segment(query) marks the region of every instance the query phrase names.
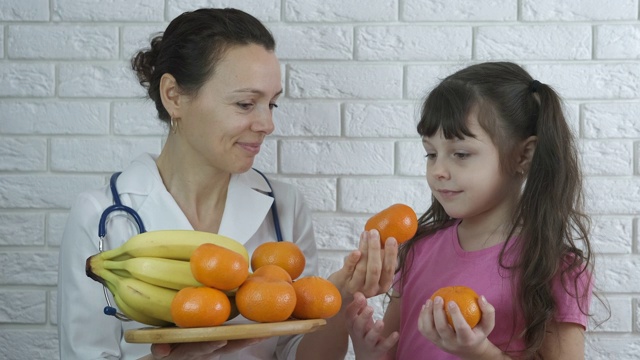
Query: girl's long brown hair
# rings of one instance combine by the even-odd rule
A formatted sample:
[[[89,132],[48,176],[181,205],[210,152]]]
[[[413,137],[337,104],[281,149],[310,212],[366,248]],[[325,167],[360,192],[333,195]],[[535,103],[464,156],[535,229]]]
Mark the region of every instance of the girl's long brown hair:
[[[470,111],[474,106],[479,108],[478,120],[483,129],[488,133],[499,150],[502,170],[507,174],[515,174],[515,160],[512,155],[515,144],[533,135],[537,136],[537,144],[517,207],[510,224],[511,228],[500,254],[500,266],[511,271],[520,280],[514,298],[524,316],[525,326],[523,335],[526,345],[525,358],[541,358],[539,353],[548,325],[553,318],[556,308],[551,289],[552,278],[560,274],[563,280],[570,279],[569,283],[563,281],[564,289],[575,297],[581,311],[586,314],[588,309],[582,309],[582,298],[590,295],[579,293],[578,277],[587,270],[590,277],[593,265],[589,235],[590,220],[583,210],[582,177],[574,137],[563,114],[560,98],[550,86],[543,84],[532,85],[533,78],[520,66],[505,61],[472,65],[449,76],[430,92],[423,105],[417,131],[422,136],[433,136],[440,128],[447,139],[474,136],[469,130],[466,122]],[[425,214],[420,217],[417,235],[400,247],[398,273],[404,274],[413,261],[412,248],[417,241],[429,241],[424,238],[451,224],[453,220],[434,197]],[[509,239],[517,234],[519,252],[515,264],[505,264],[504,255]],[[400,290],[403,284],[400,276]]]

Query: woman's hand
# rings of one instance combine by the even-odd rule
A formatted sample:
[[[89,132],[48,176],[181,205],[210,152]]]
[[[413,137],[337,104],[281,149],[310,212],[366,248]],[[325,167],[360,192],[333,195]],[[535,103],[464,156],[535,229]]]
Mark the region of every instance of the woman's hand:
[[[253,345],[260,342],[265,339],[247,339],[243,340],[221,341],[201,342],[173,344],[151,344],[151,355],[150,359],[161,359],[165,360],[180,359],[188,359],[192,360],[205,359],[209,360],[216,359],[221,355],[229,353],[235,352],[245,347]]]
[[[493,330],[495,323],[495,310],[493,306],[487,302],[483,295],[480,297],[479,306],[482,313],[481,321],[472,329],[467,323],[456,303],[452,301],[445,305],[441,297],[437,296],[432,302],[429,298],[423,307],[418,320],[418,328],[421,334],[427,338],[443,350],[458,356],[464,359],[481,359],[488,349],[495,346],[486,338]],[[448,307],[455,329],[448,324],[445,311],[444,306]]]
[[[389,359],[388,352],[397,343],[399,336],[397,331],[392,333],[386,338],[382,335],[384,324],[382,320],[374,321],[373,316],[374,311],[372,307],[368,306],[366,298],[363,294],[358,292],[354,294],[354,300],[346,307],[346,323],[348,331],[352,341],[354,351],[357,359],[378,360]]]
[[[393,238],[388,238],[383,249],[381,247],[380,236],[377,230],[365,231],[361,234],[358,249],[349,254],[345,259],[343,267],[336,272],[330,275],[328,279],[334,283],[340,290],[344,300],[348,302],[355,292],[360,292],[367,298],[382,294],[386,292],[391,288],[397,263],[398,246],[397,241]]]

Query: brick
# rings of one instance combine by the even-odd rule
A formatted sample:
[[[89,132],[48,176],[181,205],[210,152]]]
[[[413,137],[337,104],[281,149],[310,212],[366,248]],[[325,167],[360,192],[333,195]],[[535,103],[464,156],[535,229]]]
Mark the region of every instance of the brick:
[[[427,183],[425,179],[409,178],[381,178],[344,178],[340,179],[338,189],[338,209],[342,211],[358,213],[368,213],[368,215],[372,215],[395,203],[403,203],[409,205],[419,214],[423,213],[429,205],[431,194]]]
[[[304,64],[292,64],[289,68],[289,76],[287,84],[288,95],[293,98],[333,98],[350,99],[354,98],[365,99],[393,99],[402,97],[402,70],[401,66],[383,65],[326,65]]]
[[[427,162],[425,157],[426,153],[420,138],[413,141],[401,141],[396,144],[396,174],[403,176],[419,176],[425,179]]]
[[[4,27],[0,27],[0,58],[4,58]]]
[[[46,291],[39,290],[17,291],[3,291],[0,291],[0,309],[4,309],[0,313],[0,323],[21,324],[42,324],[46,322]]]
[[[605,141],[595,140],[585,140],[580,142],[580,150],[583,170],[585,175],[633,175],[633,143],[629,141],[609,140]]]
[[[301,59],[324,60],[348,60],[353,58],[354,45],[353,36],[354,31],[352,26],[340,26],[336,25],[330,26],[305,26],[275,25],[270,27],[277,44],[276,49],[276,54],[278,58],[284,60]],[[304,43],[304,47],[299,45]]]
[[[401,10],[401,19],[407,21],[431,21],[435,22],[454,21],[513,21],[517,20],[518,8],[518,3],[510,0],[486,1],[464,0],[449,1],[451,0],[432,0],[428,1],[420,0],[406,0],[400,2]]]
[[[17,100],[15,101],[0,101],[0,132],[7,134],[24,134],[28,135],[43,134],[58,134],[63,135],[78,134],[107,134],[109,130],[109,102],[95,102],[39,101]]]
[[[58,257],[58,252],[13,252],[7,251],[5,252],[0,252],[0,259],[3,265],[0,269],[0,285],[57,285],[57,279]]]
[[[356,49],[357,59],[364,60],[448,60],[452,61],[470,59],[472,55],[472,27],[452,26],[443,27],[429,26],[363,26],[356,29]]]
[[[57,323],[57,291],[50,291],[49,294],[49,321],[51,324],[56,325]]]
[[[0,332],[0,358],[7,359],[59,359],[58,346],[58,336],[56,328],[43,328],[41,329],[13,329],[10,331],[4,331]]]
[[[313,212],[323,211],[330,212],[336,210],[337,182],[335,178],[281,178],[281,180],[293,185],[303,194],[307,207]]]
[[[633,178],[621,178],[587,177],[585,180],[585,187],[587,211],[593,215],[615,214],[628,215],[640,213],[640,180]]]
[[[626,298],[609,296],[602,301],[593,296],[589,311],[594,315],[589,320],[588,328],[593,331],[610,333],[617,332],[632,332],[633,322],[633,313],[632,302],[630,298]]]
[[[633,224],[632,218],[624,217],[598,216],[592,217],[592,231],[590,235],[591,244],[594,252],[602,254],[629,254],[632,252]]]
[[[596,284],[602,292],[614,292],[626,294],[636,293],[640,291],[640,257],[637,255],[603,255],[598,257],[598,271],[595,272]]]
[[[333,273],[339,270],[343,265],[344,261],[344,257],[348,255],[349,251],[343,251],[339,252],[335,251],[327,252],[320,251],[319,254],[318,264],[319,270],[319,276],[326,278]]]
[[[481,26],[477,28],[475,39],[475,55],[477,59],[482,60],[506,59],[531,60],[584,60],[591,59],[592,49],[592,31],[590,25],[547,25],[525,26],[518,25],[512,26]]]
[[[68,213],[64,213],[49,213],[47,217],[46,236],[46,245],[53,247],[60,247],[64,230],[68,216]]]
[[[0,245],[5,246],[40,246],[44,245],[44,241],[45,217],[43,213],[0,213]]]
[[[122,55],[124,59],[130,59],[140,50],[149,48],[151,39],[159,33],[163,32],[168,24],[162,23],[164,24],[148,25],[129,25],[121,27],[122,37]]]
[[[272,136],[305,136],[309,137],[322,136],[339,136],[341,131],[340,116],[340,102],[326,102],[296,101],[284,100],[278,102],[279,107],[274,112],[274,117],[275,129]]]
[[[635,310],[635,320],[636,318],[635,330],[636,332],[640,331],[640,299],[636,298],[634,302],[635,304],[634,308]]]
[[[280,20],[281,9],[280,0],[245,0],[241,1],[227,0],[167,0],[167,12],[171,20],[186,11],[192,11],[195,9],[204,7],[223,8],[232,7],[246,12],[264,22]]]
[[[109,1],[93,0],[85,0],[81,1],[73,0],[57,0],[53,2],[52,13],[52,19],[55,21],[160,21],[164,20],[164,0],[140,0],[133,2],[126,0],[113,0]]]
[[[18,96],[31,96],[35,97],[50,96],[54,96],[55,76],[54,65],[50,64],[20,63],[2,63],[0,66],[0,84],[4,84],[0,88],[0,97],[7,96],[7,97]]]
[[[523,0],[521,4],[521,18],[525,21],[575,21],[598,20],[633,20],[637,19],[638,11],[638,5],[637,0],[569,0],[562,1],[550,0]]]
[[[345,136],[351,137],[418,137],[416,129],[416,120],[418,117],[419,109],[415,103],[407,104],[375,102],[377,103],[347,103],[344,107],[344,118]]]
[[[134,74],[127,63],[122,63],[112,63],[101,65],[79,64],[63,64],[59,65],[59,77],[58,92],[60,97],[114,97],[126,98],[145,97],[145,90],[140,86]]]
[[[158,113],[152,100],[140,101],[113,102],[113,133],[117,135],[160,135],[165,136],[168,132],[168,124],[158,118]]]
[[[63,175],[22,175],[0,174],[0,187],[2,196],[0,196],[0,208],[32,209],[47,208],[69,208],[80,191],[99,187],[104,184],[104,178],[101,176],[95,176],[79,175],[75,176]]]
[[[640,25],[619,25],[600,25],[595,27],[595,59],[640,59],[640,49],[636,46],[630,46],[630,44],[637,44],[640,40]]]
[[[261,147],[260,153],[256,156],[253,167],[256,168],[265,173],[277,173],[277,160],[278,156],[277,147],[277,141],[273,140],[265,140]]]
[[[589,138],[626,138],[631,139],[636,138],[640,138],[640,127],[637,126],[637,119],[640,118],[640,103],[635,102],[629,103],[612,103],[596,103],[584,104],[582,107],[584,130],[584,137]]]
[[[29,1],[17,0],[3,0],[0,9],[0,21],[49,21],[49,0],[33,0]]]
[[[349,251],[358,248],[360,234],[363,232],[366,218],[362,217],[361,218],[342,215],[321,214],[314,217],[314,231],[317,245],[319,249],[334,250],[342,250]]]
[[[103,26],[65,25],[61,26],[43,25],[17,25],[9,27],[7,42],[7,53],[9,58],[16,59],[86,59],[105,60],[117,58],[119,49],[118,30],[117,26]]]
[[[640,337],[628,337],[630,336],[619,337],[595,335],[586,337],[585,348],[585,359],[594,360],[608,360],[612,359],[625,360],[630,360],[637,359],[637,356],[640,352]]]
[[[285,4],[284,12],[286,21],[303,22],[335,22],[364,21],[368,22],[375,21],[393,21],[397,19],[398,7],[398,0],[382,0],[373,2],[365,0],[358,0],[345,2],[341,0],[287,0]]]
[[[354,174],[381,175],[393,173],[393,144],[389,142],[343,141],[290,141],[281,144],[281,152],[280,156],[282,173],[287,174]],[[308,155],[301,158],[300,154]]]
[[[86,138],[72,139],[60,138],[51,140],[51,169],[56,171],[79,172],[114,172],[122,169],[143,152],[152,153],[159,153],[161,148],[161,143],[160,139],[148,138],[130,138],[106,140],[100,139],[84,139]],[[67,156],[74,153],[73,157]]]
[[[0,170],[7,171],[41,171],[46,170],[47,152],[47,143],[46,139],[38,138],[18,138],[0,137],[0,158],[3,160],[0,163]]]
[[[406,65],[406,98],[422,101],[431,90],[441,82],[441,80],[453,73],[467,66],[469,64],[454,63],[456,64],[432,65]]]
[[[524,66],[532,76],[542,82],[549,84],[556,89],[564,99],[613,99],[617,98],[628,99],[635,99],[640,91],[640,67],[631,63],[596,63],[588,64],[532,64]]]

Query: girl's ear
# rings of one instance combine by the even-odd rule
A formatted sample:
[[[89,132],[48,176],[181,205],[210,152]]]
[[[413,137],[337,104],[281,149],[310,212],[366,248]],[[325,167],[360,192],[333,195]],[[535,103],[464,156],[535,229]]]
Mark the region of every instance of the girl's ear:
[[[517,173],[527,174],[537,145],[537,136],[531,136],[526,139],[522,141],[519,147],[519,152],[517,166]]]
[[[161,100],[165,108],[169,114],[173,118],[181,118],[180,109],[181,101],[181,97],[178,85],[174,77],[170,73],[165,73],[161,78],[159,87]]]

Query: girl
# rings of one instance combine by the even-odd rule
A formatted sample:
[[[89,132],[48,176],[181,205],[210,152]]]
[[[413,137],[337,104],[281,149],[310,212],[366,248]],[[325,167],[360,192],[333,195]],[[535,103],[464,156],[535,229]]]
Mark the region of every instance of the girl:
[[[400,248],[398,268],[390,302],[382,321],[372,321],[373,310],[362,296],[357,296],[347,309],[348,325],[357,359],[584,359],[584,336],[591,293],[591,259],[588,233],[589,219],[582,211],[582,181],[574,139],[562,113],[560,99],[552,88],[535,80],[517,64],[502,62],[473,65],[448,76],[431,92],[424,103],[417,130],[422,137],[427,159],[427,180],[432,193],[432,205],[420,219],[418,233]],[[438,288],[453,285],[468,285],[480,295],[481,322],[471,330],[454,301],[444,305],[441,297],[428,300]],[[444,306],[451,312],[454,327],[447,324]]]

